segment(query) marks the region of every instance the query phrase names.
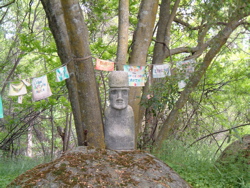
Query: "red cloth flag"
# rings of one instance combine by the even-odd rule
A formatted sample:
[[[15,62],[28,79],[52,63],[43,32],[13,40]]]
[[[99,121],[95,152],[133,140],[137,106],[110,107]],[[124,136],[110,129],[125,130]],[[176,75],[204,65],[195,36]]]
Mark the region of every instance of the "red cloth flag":
[[[95,69],[97,70],[110,71],[114,71],[114,62],[104,60],[98,59],[96,57],[96,64]]]

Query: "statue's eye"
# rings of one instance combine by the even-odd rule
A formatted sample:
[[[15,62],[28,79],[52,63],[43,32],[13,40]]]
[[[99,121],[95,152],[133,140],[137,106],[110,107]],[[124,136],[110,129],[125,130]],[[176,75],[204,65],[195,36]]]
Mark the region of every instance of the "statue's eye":
[[[117,94],[117,91],[116,90],[112,90],[111,93],[113,95]]]
[[[122,94],[125,95],[129,94],[128,93],[128,91],[126,90],[122,90]]]

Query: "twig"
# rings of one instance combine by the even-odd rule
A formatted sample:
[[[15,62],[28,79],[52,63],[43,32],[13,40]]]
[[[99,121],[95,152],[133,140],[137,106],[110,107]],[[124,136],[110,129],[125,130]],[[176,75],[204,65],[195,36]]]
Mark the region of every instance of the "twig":
[[[12,1],[4,5],[0,6],[0,10],[1,9],[10,5],[16,2],[15,1],[15,0]]]
[[[245,126],[250,125],[250,123],[245,123],[247,124],[244,124],[237,126],[224,130],[219,131],[206,135],[202,137],[201,137],[188,146],[189,147],[190,147],[197,142],[201,140],[210,136],[224,132],[230,131],[230,130]]]

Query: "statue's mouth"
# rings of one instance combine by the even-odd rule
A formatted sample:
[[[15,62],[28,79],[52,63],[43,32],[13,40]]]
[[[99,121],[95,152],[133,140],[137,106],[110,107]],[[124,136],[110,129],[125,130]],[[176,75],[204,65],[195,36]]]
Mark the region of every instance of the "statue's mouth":
[[[121,99],[119,99],[115,101],[117,102],[115,103],[119,104],[123,104],[123,100]]]

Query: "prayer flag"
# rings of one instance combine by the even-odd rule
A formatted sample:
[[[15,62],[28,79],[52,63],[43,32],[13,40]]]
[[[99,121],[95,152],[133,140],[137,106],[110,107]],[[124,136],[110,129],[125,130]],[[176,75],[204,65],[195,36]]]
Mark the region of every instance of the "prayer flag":
[[[20,83],[10,83],[9,86],[9,96],[18,96],[22,95],[27,94],[27,90],[25,84],[22,82],[18,82]]]
[[[18,97],[18,103],[21,104],[22,104],[23,99],[23,95],[19,96]]]
[[[110,71],[114,71],[114,62],[103,60],[96,58],[96,64],[95,69],[97,70]]]
[[[64,80],[69,78],[69,75],[66,64],[65,66],[61,67],[57,69],[56,70],[56,81],[59,82],[63,81]]]
[[[188,78],[191,74],[192,73],[194,72],[195,65],[196,61],[193,59],[189,59],[191,60],[188,60],[177,62],[176,66],[180,71],[184,73],[186,78]]]
[[[48,82],[47,77],[46,75],[36,78],[33,78],[32,83],[32,89],[33,101],[36,101],[44,99],[52,95],[52,93]]]
[[[30,80],[28,79],[22,79],[22,81],[26,86],[30,86],[31,84],[30,85]]]
[[[162,65],[153,65],[153,78],[162,78],[168,76],[172,75],[171,74],[170,68],[170,64],[164,64]]]
[[[178,82],[178,87],[179,89],[183,89],[186,85],[186,82],[183,80],[182,80]]]
[[[4,117],[3,112],[2,98],[0,95],[0,118],[3,118]]]
[[[128,72],[129,86],[144,86],[145,84],[145,66],[136,66],[124,65],[124,71],[127,72]]]

